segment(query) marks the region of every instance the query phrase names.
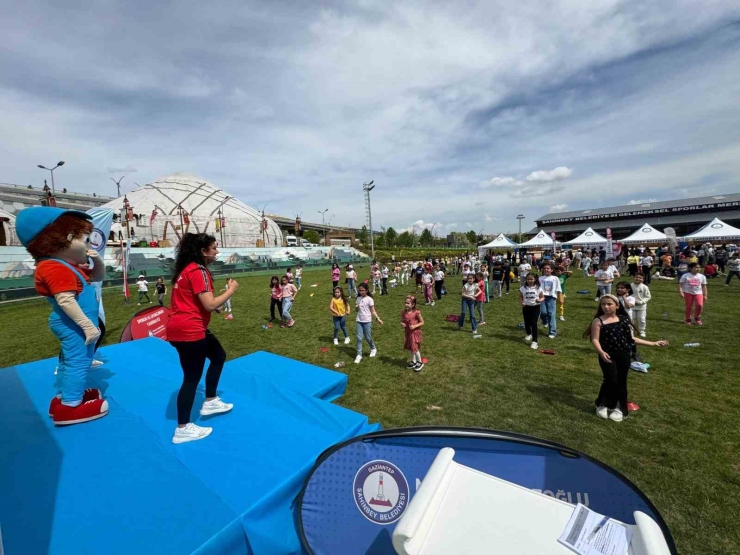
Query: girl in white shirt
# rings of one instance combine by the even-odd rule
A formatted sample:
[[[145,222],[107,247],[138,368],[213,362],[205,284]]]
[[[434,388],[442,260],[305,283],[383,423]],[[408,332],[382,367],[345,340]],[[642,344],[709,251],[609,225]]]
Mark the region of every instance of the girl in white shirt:
[[[625,311],[631,320],[633,320],[633,308],[635,304],[635,299],[631,285],[625,282],[619,282],[616,287],[617,297],[620,305]]]
[[[522,307],[522,312],[524,320],[526,333],[525,341],[532,341],[531,348],[538,349],[538,321],[540,314],[540,306],[544,299],[544,293],[538,283],[537,278],[533,273],[529,273],[525,278],[525,284],[519,288],[519,300]]]
[[[477,326],[474,311],[476,299],[480,292],[480,289],[475,280],[475,274],[471,273],[468,273],[466,282],[462,289],[462,309],[460,317],[458,321],[458,329],[462,329],[464,325],[466,311],[468,311],[470,315],[470,319],[473,333],[477,333]]]
[[[694,318],[696,325],[701,326],[703,325],[701,318],[704,304],[708,298],[706,277],[698,272],[700,268],[698,263],[694,262],[688,265],[689,273],[682,275],[679,284],[679,292],[685,303],[685,319],[686,325],[692,325],[691,314],[692,306],[695,305],[694,314]]]
[[[356,306],[357,316],[356,320],[357,330],[357,355],[354,362],[358,365],[362,359],[362,352],[363,338],[367,341],[370,347],[370,357],[375,357],[377,353],[376,346],[372,339],[372,319],[375,318],[379,324],[383,324],[376,311],[374,300],[369,292],[367,284],[361,282],[358,286],[359,296],[356,301]]]

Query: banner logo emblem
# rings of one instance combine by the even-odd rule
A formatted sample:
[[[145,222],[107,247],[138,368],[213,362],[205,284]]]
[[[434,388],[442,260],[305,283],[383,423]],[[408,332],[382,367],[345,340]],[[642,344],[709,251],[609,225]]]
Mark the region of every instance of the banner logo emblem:
[[[399,468],[392,463],[382,460],[374,460],[363,465],[356,474],[353,483],[353,496],[358,509],[365,518],[379,525],[387,525],[396,521],[401,517],[409,503],[409,488],[407,480]]]

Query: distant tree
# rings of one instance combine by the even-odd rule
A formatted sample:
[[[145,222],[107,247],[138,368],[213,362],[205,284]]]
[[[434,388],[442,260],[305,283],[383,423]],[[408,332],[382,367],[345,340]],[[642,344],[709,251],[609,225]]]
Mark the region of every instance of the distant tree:
[[[368,244],[369,242],[369,237],[368,230],[366,225],[363,225],[360,231],[358,232],[357,237],[361,244]]]
[[[469,231],[465,234],[470,245],[475,245],[477,244],[477,239],[478,235],[475,231],[471,230],[472,231]]]
[[[385,237],[387,246],[392,247],[396,245],[396,243],[398,236],[397,232],[391,227],[389,227],[386,231],[386,235]]]
[[[315,244],[320,244],[321,237],[317,231],[310,229],[304,231],[303,238],[303,242],[309,242]]]
[[[397,237],[396,244],[401,247],[412,247],[413,243],[413,239],[412,235],[408,231],[404,231]]]
[[[428,246],[432,244],[434,240],[434,239],[429,229],[425,228],[422,232],[420,238],[420,244],[423,246]]]
[[[386,236],[386,229],[383,227],[381,227],[381,232],[378,234],[374,236],[374,243],[375,247],[384,247],[387,245]]]

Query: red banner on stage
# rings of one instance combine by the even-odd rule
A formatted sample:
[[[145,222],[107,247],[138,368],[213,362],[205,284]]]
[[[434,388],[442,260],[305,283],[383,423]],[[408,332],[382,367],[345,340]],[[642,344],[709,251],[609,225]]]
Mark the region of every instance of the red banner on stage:
[[[162,306],[150,307],[137,312],[125,327],[121,336],[120,342],[126,342],[141,339],[148,337],[156,337],[163,340],[167,340],[166,333],[166,328],[169,316],[169,308]]]

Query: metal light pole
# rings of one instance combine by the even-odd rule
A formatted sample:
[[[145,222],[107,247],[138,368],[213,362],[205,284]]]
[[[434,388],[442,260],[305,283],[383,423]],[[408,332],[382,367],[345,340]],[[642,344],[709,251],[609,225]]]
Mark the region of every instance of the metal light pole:
[[[64,165],[66,163],[63,161],[59,161],[55,167],[53,168],[48,168],[42,165],[37,165],[38,168],[50,171],[51,175],[52,183],[52,194],[55,194],[55,188],[53,171],[59,167]]]
[[[526,217],[522,214],[520,214],[515,217],[517,218],[519,225],[519,236],[518,238],[520,243],[522,242],[521,231],[522,220]]]
[[[373,233],[371,212],[370,197],[370,193],[375,187],[373,179],[368,183],[363,183],[363,190],[365,193],[365,199],[367,216],[368,220],[371,243],[371,248],[372,258],[375,259],[374,248],[374,238]]]
[[[120,183],[123,179],[126,176],[124,175],[118,180],[113,179],[115,178],[109,178],[116,184],[117,188],[117,194],[119,198],[120,196]]]
[[[322,226],[324,234],[324,246],[326,246],[326,231],[325,218],[325,214],[328,210],[328,208],[323,211],[318,211],[322,216]]]

